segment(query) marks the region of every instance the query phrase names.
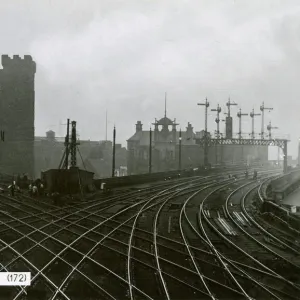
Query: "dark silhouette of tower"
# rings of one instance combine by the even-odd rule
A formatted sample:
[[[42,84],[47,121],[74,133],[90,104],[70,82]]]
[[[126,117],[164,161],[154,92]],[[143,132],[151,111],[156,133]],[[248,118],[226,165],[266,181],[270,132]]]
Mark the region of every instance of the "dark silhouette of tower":
[[[3,69],[0,69],[0,128],[5,131],[5,142],[1,144],[0,151],[0,171],[11,174],[22,173],[27,173],[32,176],[34,171],[34,117],[35,95],[34,81],[36,70],[36,65],[31,56],[27,55],[22,58],[15,54],[12,59],[7,55],[2,55],[1,60]]]

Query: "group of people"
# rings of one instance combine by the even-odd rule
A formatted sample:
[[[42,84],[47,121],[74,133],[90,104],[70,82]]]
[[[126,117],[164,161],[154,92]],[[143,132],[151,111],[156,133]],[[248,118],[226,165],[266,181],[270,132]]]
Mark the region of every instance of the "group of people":
[[[41,180],[37,180],[29,184],[28,188],[28,192],[31,197],[43,196],[45,194],[45,190],[43,182]],[[21,192],[19,185],[16,184],[16,181],[13,181],[11,185],[8,186],[10,196],[14,197],[16,192]]]
[[[253,175],[253,179],[257,179],[257,172],[258,171],[254,170]],[[245,178],[248,178],[249,177],[249,173],[247,169],[245,172]]]
[[[29,184],[28,191],[29,189],[29,195],[33,197],[42,196],[44,196],[45,191],[44,186],[44,185],[41,180],[40,181],[39,179],[34,182]]]

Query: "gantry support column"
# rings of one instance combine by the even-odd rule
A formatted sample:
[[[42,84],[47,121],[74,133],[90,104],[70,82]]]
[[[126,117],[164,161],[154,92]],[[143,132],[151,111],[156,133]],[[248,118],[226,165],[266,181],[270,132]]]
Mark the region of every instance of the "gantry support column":
[[[116,129],[114,125],[113,134],[113,148],[112,163],[112,177],[115,177],[115,152],[116,148],[115,150],[116,134]]]
[[[287,173],[288,169],[287,158],[287,141],[284,141],[283,154],[284,155],[283,168],[284,173]]]
[[[152,171],[152,130],[150,126],[150,130],[149,143],[149,172],[151,175]]]

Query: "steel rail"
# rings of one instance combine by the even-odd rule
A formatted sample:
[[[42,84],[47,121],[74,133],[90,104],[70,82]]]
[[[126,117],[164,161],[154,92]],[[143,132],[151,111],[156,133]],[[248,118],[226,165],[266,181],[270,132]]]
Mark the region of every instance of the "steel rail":
[[[18,257],[17,259],[21,258],[24,261],[33,269],[42,275],[42,276],[50,285],[56,289],[58,289],[58,286],[47,277],[44,273],[40,272],[38,268],[34,265],[19,252],[12,247],[7,243],[0,238],[1,242],[7,246],[12,252],[18,255]],[[19,295],[26,293],[26,287],[21,290],[18,294]],[[62,291],[61,290],[61,294],[67,298],[67,299],[72,300]],[[3,269],[7,269],[7,265],[2,268]],[[4,224],[3,222],[0,223]]]
[[[93,227],[92,229],[95,229],[106,223],[109,220],[123,213],[129,209],[137,206],[145,201],[146,200],[143,200],[124,209],[118,212],[104,221]],[[81,235],[76,239],[68,245],[65,245],[67,246],[56,255],[58,256],[62,254],[68,249],[70,249],[72,245],[73,245],[83,237],[87,235],[90,231],[91,233],[91,229],[89,229],[89,230]],[[47,267],[56,259],[54,258],[43,267],[40,271],[41,272],[47,268]],[[77,265],[70,273],[68,277],[69,278],[73,273],[77,267]],[[88,255],[91,251],[92,250],[94,250],[97,245],[101,243],[99,242],[88,252]],[[34,282],[37,277],[37,276],[39,273],[33,277],[31,282]],[[19,294],[13,299],[17,299],[20,295],[20,292]],[[82,262],[84,258],[85,259],[87,255],[85,255],[81,261],[79,262]]]
[[[183,220],[182,222],[182,217],[185,211],[185,208],[188,202],[197,195],[205,190],[214,186],[215,186],[215,182],[214,184],[208,186],[196,192],[185,201],[181,210],[180,209],[179,222],[179,226],[182,238],[185,244],[187,250],[199,277],[207,291],[212,299],[215,299],[215,297],[207,285],[203,277],[203,274],[201,274],[193,255],[191,251],[188,243],[185,236],[182,226]],[[226,183],[229,180],[225,180]]]
[[[84,260],[85,258],[89,256],[89,254],[93,252],[100,243],[109,235],[115,231],[120,227],[123,225],[121,224],[104,237],[93,246],[76,265],[72,270],[66,277],[60,287],[62,287],[67,281],[78,267]],[[90,229],[72,242],[64,249],[60,251],[59,255],[63,253],[71,246],[76,243],[79,239],[83,237],[94,229],[95,229],[106,223],[106,222],[114,217],[119,215],[124,212],[128,210],[128,208],[127,208],[118,212],[106,220],[101,222],[97,225]],[[130,206],[131,207],[137,206],[137,204],[140,204],[148,202],[148,200],[144,200]],[[51,298],[54,299],[56,295],[56,294]],[[150,298],[147,294],[148,299],[153,299],[151,298]],[[180,185],[175,185],[175,187],[179,186]],[[135,215],[133,216],[131,219],[136,216]],[[125,220],[127,222],[130,220]],[[32,282],[34,279],[33,277]]]
[[[155,255],[155,258],[159,274],[161,281],[163,284],[164,289],[167,296],[167,299],[169,300],[170,298],[166,284],[166,283],[163,277],[162,272],[161,266],[159,260],[160,258],[158,253],[157,234],[157,225],[159,216],[162,209],[166,203],[172,199],[172,197],[176,196],[181,192],[190,189],[190,186],[189,186],[179,191],[177,191],[172,195],[168,196],[167,198],[161,205],[157,211],[154,219],[153,230],[153,239]],[[208,183],[203,183],[206,184]]]
[[[44,233],[47,237],[39,242],[37,242],[29,237],[30,234],[26,235],[25,236],[33,242],[35,243],[33,246],[28,249],[21,255],[20,255],[7,264],[6,267],[7,267],[12,264],[17,260],[22,257],[27,253],[38,246],[42,247],[44,249],[49,252],[54,256],[53,260],[58,259],[73,268],[73,265],[71,264],[63,258],[43,245],[41,244],[44,240],[49,239],[49,238],[54,240],[65,246],[67,246],[67,244],[60,240],[56,239],[52,236],[49,234]],[[104,289],[100,286],[94,281],[78,269],[79,270],[75,270],[91,283],[97,287],[112,299],[116,299]],[[119,279],[127,283],[127,281],[125,280],[117,274],[112,271],[90,257],[87,258]],[[72,250],[83,256],[85,254],[81,252],[74,248],[69,248]],[[17,231],[12,227],[11,226],[11,230],[15,231],[21,234],[23,233],[18,231]],[[61,289],[58,291],[62,293]],[[14,241],[13,243],[9,245],[11,245],[15,243]],[[58,290],[57,286],[55,290]],[[0,271],[4,270],[2,268]]]
[[[161,193],[159,193],[159,194],[151,198],[143,205],[135,216],[132,226],[132,228],[131,232],[129,236],[128,246],[127,259],[127,275],[128,279],[129,287],[130,298],[133,300],[132,284],[131,266],[132,241],[134,233],[134,230],[136,226],[137,221],[144,208],[151,202],[157,199]],[[170,300],[169,294],[168,293],[166,285],[165,287],[165,282],[164,282],[161,277],[161,283],[163,284],[164,290],[166,294],[168,300]],[[165,192],[166,190],[162,191]]]
[[[67,231],[71,231],[69,232],[73,233],[76,235],[80,235],[79,234],[73,231],[69,230]],[[96,232],[94,233],[97,233],[99,235],[104,235],[102,233]],[[121,241],[113,239],[114,240],[118,242],[123,243]],[[94,242],[96,241],[89,238],[88,239],[90,240]],[[76,225],[79,226],[84,227],[85,229],[87,228],[81,225]],[[178,253],[184,254],[186,253],[182,253],[180,252]],[[163,245],[161,246],[168,247],[164,245]],[[55,234],[54,232],[53,235]],[[140,236],[139,238],[141,238]],[[103,246],[105,246],[104,244]],[[136,249],[138,249],[137,247]],[[174,250],[173,248],[172,250]]]
[[[252,300],[252,299],[236,279],[227,266],[227,265],[220,256],[218,251],[215,248],[213,244],[206,233],[202,223],[201,216],[203,213],[203,206],[205,202],[208,198],[209,197],[217,191],[218,191],[224,188],[224,186],[222,186],[215,189],[206,196],[202,201],[199,206],[199,212],[198,216],[199,227],[201,228],[202,232],[211,248],[218,258],[220,262],[231,278],[237,287],[243,294],[247,299]],[[225,186],[227,186],[234,183],[231,182],[230,183]],[[242,179],[238,181],[242,181],[245,179]],[[236,182],[237,181],[233,182],[236,183]]]
[[[248,279],[252,281],[263,288],[265,291],[266,289],[266,288],[260,284],[257,280],[250,276],[244,271],[239,267],[236,265],[240,265],[240,263],[233,261],[225,257],[224,256],[224,255],[216,250],[221,257],[235,268],[248,277]],[[209,243],[203,239],[203,238],[191,223],[186,215],[186,218],[190,226],[195,233],[200,239],[206,243]],[[256,270],[270,276],[272,276],[272,274],[266,273],[260,270]],[[253,269],[253,267],[249,266],[247,266],[248,268]],[[276,290],[278,292],[283,293],[283,292]],[[272,287],[268,287],[272,289],[274,288]],[[292,296],[290,295],[286,295],[290,297]],[[276,295],[275,297],[278,299],[279,299]]]
[[[220,233],[208,220],[203,212],[202,213],[208,224],[210,224],[211,228],[212,226],[213,228],[219,235],[223,237],[227,240],[228,240],[227,238],[223,236],[224,235]],[[258,283],[260,286],[264,288],[264,290],[268,291],[267,292],[272,294],[273,295],[274,295],[271,291],[267,289],[260,284]],[[231,242],[229,239],[230,244],[234,246],[236,245],[232,243]],[[199,219],[201,218],[200,211],[199,212]],[[203,227],[202,227],[204,231],[205,231]],[[241,251],[243,251],[242,248]],[[222,256],[224,257],[223,254]],[[252,184],[251,182],[250,184]],[[257,284],[257,281],[256,282]]]
[[[42,271],[48,267],[53,261],[58,258],[64,262],[68,264],[70,264],[59,256],[59,255],[67,249],[70,249],[82,255],[82,253],[75,248],[74,248],[69,245],[42,231],[38,229],[34,231],[38,231],[46,235],[46,238],[39,242],[37,242],[29,237],[28,235],[32,234],[24,235],[31,240],[36,244],[25,252],[26,253],[30,251],[30,250],[38,245],[42,247],[46,250],[49,251],[46,247],[41,244],[45,239],[51,238],[56,241],[64,245],[66,247],[61,252],[57,254],[52,252],[53,253],[55,257],[45,266],[40,270],[37,269],[38,273],[32,278],[32,282],[40,273],[43,274]],[[91,258],[87,257],[89,259],[101,267],[105,269],[113,275],[114,275],[126,283],[127,283],[127,281],[123,279],[123,278],[116,274],[112,271],[104,266],[100,264]],[[19,255],[19,256],[9,263],[9,265],[11,264],[20,257],[23,255]],[[91,279],[84,275],[91,283],[95,284],[95,282],[91,280]],[[134,288],[146,296],[142,291],[137,288]],[[17,299],[18,296],[20,296],[20,292],[19,294],[13,299]],[[18,231],[11,227],[11,229],[18,232]],[[57,288],[56,288],[58,292],[61,289]],[[15,218],[16,222],[17,221],[19,219]],[[25,223],[24,221],[24,225],[28,225]],[[59,230],[59,231],[63,230],[63,228]],[[24,233],[20,232],[18,233],[22,234]],[[35,229],[32,225],[31,227]],[[99,287],[97,284],[95,286]],[[72,244],[76,242],[74,240],[74,242]],[[83,256],[85,255],[87,254],[83,254]],[[57,232],[53,233],[56,234]],[[78,271],[79,273],[79,270],[75,270]],[[81,234],[80,237],[82,236]]]
[[[199,214],[199,219],[201,219],[202,214],[203,216],[208,225],[209,224],[217,234],[225,240],[231,245],[253,261],[267,271],[274,274],[277,278],[278,276],[278,274],[277,274],[272,270],[263,264],[259,261],[254,258],[242,249],[236,245],[229,239],[226,237],[214,226],[209,221],[203,211],[203,207],[200,207]]]
[[[268,251],[279,258],[290,264],[294,267],[300,269],[300,267],[294,264],[283,257],[279,254],[274,251],[270,248],[251,235],[243,228],[234,219],[229,212],[228,205],[229,199],[244,186],[242,186],[235,190],[227,197],[226,202],[225,208],[227,212],[229,217],[234,224],[249,238]],[[291,282],[287,280],[283,277],[271,269],[270,269],[273,273],[277,275],[280,279],[287,282],[295,287],[300,290],[300,287],[295,286],[294,283]],[[258,184],[257,186],[251,189],[245,194],[244,195],[242,199],[245,199],[247,195],[249,195],[252,190],[257,188]],[[251,216],[247,214],[247,218],[248,216],[251,222]],[[266,265],[265,267],[269,269]],[[249,185],[251,184],[246,184]]]

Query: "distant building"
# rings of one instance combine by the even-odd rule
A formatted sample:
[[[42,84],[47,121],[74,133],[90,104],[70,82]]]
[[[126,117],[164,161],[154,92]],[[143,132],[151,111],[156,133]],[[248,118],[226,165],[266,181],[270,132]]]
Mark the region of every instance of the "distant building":
[[[81,168],[94,173],[94,178],[98,178],[111,177],[112,173],[112,141],[98,141],[82,140],[78,146],[79,152],[77,155],[77,165]],[[34,149],[35,155],[35,177],[39,177],[42,171],[54,168],[58,168],[62,159],[65,148],[64,141],[65,143],[65,138],[61,137],[56,137],[54,131],[48,131],[45,137],[35,137]],[[126,157],[127,153],[126,149],[119,144],[116,144],[116,166],[117,174],[124,176],[127,163]]]
[[[165,116],[163,118],[153,123],[154,129],[152,132],[152,172],[159,172],[179,169],[179,132],[177,128],[178,124],[170,119]],[[268,148],[263,146],[218,145],[208,147],[208,161],[212,164],[219,164],[224,161],[226,164],[239,163],[263,162],[268,160]],[[150,137],[150,130],[143,130],[143,125],[141,121],[137,121],[135,133],[127,140],[128,162],[128,175],[148,173],[149,169]],[[195,133],[191,124],[189,122],[185,131],[182,131],[181,154],[181,169],[203,166],[204,162],[204,147],[199,145],[199,141],[204,137],[204,130]],[[209,132],[208,137],[213,138]]]
[[[152,172],[158,172],[178,169],[179,155],[179,132],[177,129],[178,124],[167,117],[165,111],[165,116],[158,121],[153,122],[154,128],[152,132]],[[138,121],[136,125],[136,131],[134,135],[127,140],[128,160],[128,174],[140,174],[149,172],[150,135],[150,131],[144,131],[142,121]],[[182,150],[182,168],[197,166],[201,164],[201,159],[203,156],[203,150],[196,144],[194,139],[195,135],[192,125],[189,122],[186,131],[182,131]]]
[[[31,56],[27,55],[22,58],[15,54],[12,59],[7,55],[2,55],[2,65],[3,69],[0,69],[0,129],[5,131],[5,141],[0,144],[0,172],[11,174],[26,173],[32,176],[34,172],[34,121],[35,91],[34,84],[36,69],[36,65]]]

